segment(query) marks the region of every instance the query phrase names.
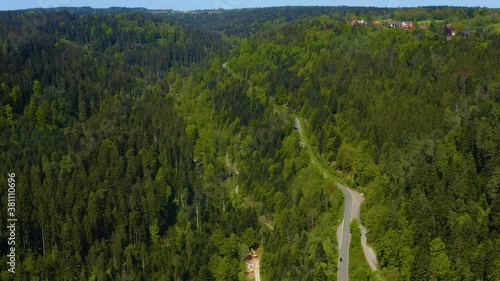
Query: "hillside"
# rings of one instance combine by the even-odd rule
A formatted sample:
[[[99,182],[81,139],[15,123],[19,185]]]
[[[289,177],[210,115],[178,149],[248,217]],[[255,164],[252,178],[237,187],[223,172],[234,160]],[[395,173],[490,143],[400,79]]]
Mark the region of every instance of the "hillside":
[[[500,109],[500,42],[498,9],[451,7],[433,7],[400,9],[341,7],[282,7],[261,9],[197,11],[187,13],[118,8],[103,10],[80,8],[0,12],[0,181],[8,184],[11,173],[15,173],[15,234],[16,274],[10,273],[9,221],[0,220],[0,280],[246,280],[244,261],[250,250],[258,248],[261,280],[336,280],[339,257],[336,231],[343,214],[344,194],[337,188],[336,179],[365,195],[360,221],[368,230],[367,238],[377,255],[379,271],[370,272],[362,262],[351,262],[352,280],[500,280]],[[8,188],[0,190],[0,217],[8,218]],[[303,121],[307,147],[295,125],[297,116]],[[352,246],[356,258],[362,256],[358,240]],[[353,230],[353,239],[359,239],[359,231]]]

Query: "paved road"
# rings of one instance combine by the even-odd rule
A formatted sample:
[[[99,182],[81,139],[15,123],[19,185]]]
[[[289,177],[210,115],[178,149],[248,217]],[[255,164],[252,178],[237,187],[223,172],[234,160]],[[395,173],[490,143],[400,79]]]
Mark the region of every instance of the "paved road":
[[[340,237],[338,237],[339,253],[339,260],[338,265],[337,280],[342,281],[349,281],[349,254],[350,232],[350,222],[352,218],[352,198],[351,194],[347,188],[341,184],[337,182],[337,187],[342,191],[345,197],[345,201],[344,212],[343,220],[341,226],[339,226],[340,230]]]
[[[343,192],[345,198],[345,202],[343,220],[337,231],[338,249],[339,253],[337,279],[340,281],[349,281],[349,246],[351,238],[350,231],[350,223],[353,218],[357,218],[361,224],[360,215],[360,206],[364,199],[363,195],[356,191],[345,187],[342,183],[337,183],[337,187]],[[370,266],[373,271],[377,270],[377,261],[375,253],[372,248],[368,247],[366,243],[366,228],[361,225],[361,232],[362,234],[361,241],[365,257]],[[307,139],[304,135],[300,119],[296,117],[295,122],[295,127],[300,134],[302,139],[301,144],[302,144],[309,149]],[[322,166],[318,164],[318,168],[325,178],[330,178],[335,180],[335,177],[326,169]],[[311,149],[309,152],[312,163],[319,163]]]
[[[350,223],[353,218],[357,218],[360,222],[360,206],[364,198],[361,194],[354,190],[350,189],[339,183],[337,183],[338,188],[342,191],[345,197],[344,215],[343,220],[337,231],[337,237],[339,248],[338,273],[338,281],[349,281],[349,254],[350,232]],[[362,234],[361,241],[364,253],[368,263],[373,271],[377,270],[377,261],[375,253],[372,248],[368,247],[366,243],[366,228],[360,224]],[[301,146],[308,149],[312,163],[316,163],[316,157],[312,151],[308,146],[306,137],[304,137],[300,119],[295,117],[295,126],[301,137]],[[328,170],[321,166],[318,166],[325,178],[335,179]],[[255,266],[255,280],[260,281],[260,273],[259,262],[257,259],[257,263]],[[232,75],[234,79],[238,79],[228,67],[226,62],[221,66],[225,69]],[[251,85],[250,81],[247,82]]]
[[[350,222],[352,218],[353,209],[352,211],[353,202],[351,194],[347,188],[341,184],[337,183],[338,188],[344,193],[345,201],[343,220],[337,231],[338,248],[339,252],[337,280],[342,281],[349,281],[349,254],[350,232]],[[316,163],[316,157],[308,145],[307,139],[304,135],[300,119],[295,117],[295,127],[301,136],[302,142],[309,152],[312,163]],[[330,178],[334,179],[330,172],[320,165],[317,165],[325,178]],[[359,208],[359,204],[355,205]]]

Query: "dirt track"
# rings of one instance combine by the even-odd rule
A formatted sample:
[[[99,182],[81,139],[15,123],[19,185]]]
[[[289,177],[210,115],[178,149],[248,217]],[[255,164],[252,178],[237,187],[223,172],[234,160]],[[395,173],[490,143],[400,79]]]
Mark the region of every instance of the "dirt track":
[[[367,245],[366,240],[367,240],[366,235],[367,231],[365,227],[361,224],[360,213],[360,205],[364,200],[364,196],[358,192],[349,188],[346,188],[351,195],[352,201],[351,218],[357,218],[360,223],[361,233],[361,240],[363,251],[365,255],[367,261],[373,271],[377,270],[377,259],[375,253],[373,249]]]

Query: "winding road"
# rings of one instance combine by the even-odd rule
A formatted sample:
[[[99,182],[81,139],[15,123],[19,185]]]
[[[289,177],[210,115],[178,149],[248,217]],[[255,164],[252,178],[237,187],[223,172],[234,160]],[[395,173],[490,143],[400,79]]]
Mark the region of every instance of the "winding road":
[[[300,133],[302,142],[308,150],[312,163],[319,163],[316,165],[325,178],[329,178],[333,180],[337,181],[337,187],[344,193],[345,200],[343,220],[337,231],[337,236],[339,256],[338,263],[337,280],[342,281],[349,281],[349,245],[351,237],[350,232],[350,223],[353,218],[357,218],[360,222],[360,206],[364,199],[363,195],[356,191],[346,187],[342,184],[324,167],[320,163],[310,148],[306,137],[304,136],[301,122],[299,118],[295,118],[295,126],[298,132]],[[366,243],[366,228],[361,225],[361,231],[362,235],[361,240],[365,257],[370,266],[373,271],[377,270],[377,261],[375,253]]]
[[[337,236],[339,256],[338,265],[337,280],[342,281],[349,281],[349,245],[351,237],[350,232],[350,223],[353,218],[357,218],[360,222],[361,234],[361,242],[365,257],[372,270],[373,271],[377,270],[377,259],[374,250],[366,244],[366,228],[361,224],[360,215],[360,206],[364,199],[363,195],[356,191],[346,187],[342,184],[338,182],[338,178],[332,175],[318,160],[309,145],[306,138],[303,133],[302,125],[300,120],[297,116],[295,119],[295,126],[301,137],[301,146],[307,149],[312,163],[316,165],[325,178],[329,178],[337,182],[337,186],[343,193],[345,197],[344,215],[343,220],[337,230]],[[255,269],[255,280],[260,281],[260,265],[258,260]],[[238,79],[225,62],[222,67],[232,75],[234,79]],[[250,84],[252,82],[246,81]]]

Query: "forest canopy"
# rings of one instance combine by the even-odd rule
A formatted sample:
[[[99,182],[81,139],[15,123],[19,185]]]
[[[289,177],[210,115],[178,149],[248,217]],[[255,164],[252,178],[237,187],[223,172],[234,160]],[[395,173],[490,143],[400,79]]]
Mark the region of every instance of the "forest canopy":
[[[262,249],[261,270],[262,280],[336,280],[338,252],[335,234],[344,199],[332,180],[325,178],[308,155],[315,153],[321,163],[367,197],[360,215],[380,264],[376,273],[358,269],[352,280],[500,280],[500,18],[498,9],[455,7],[385,8],[353,7],[280,7],[259,9],[195,11],[184,13],[167,10],[66,8],[0,12],[0,182],[7,183],[10,172],[16,174],[16,275],[9,272],[7,219],[0,220],[0,280],[246,280],[244,259],[251,249]],[[295,117],[301,117],[311,146],[306,148],[295,126]],[[8,188],[0,189],[0,217],[7,218]],[[352,237],[360,237],[357,228]]]

